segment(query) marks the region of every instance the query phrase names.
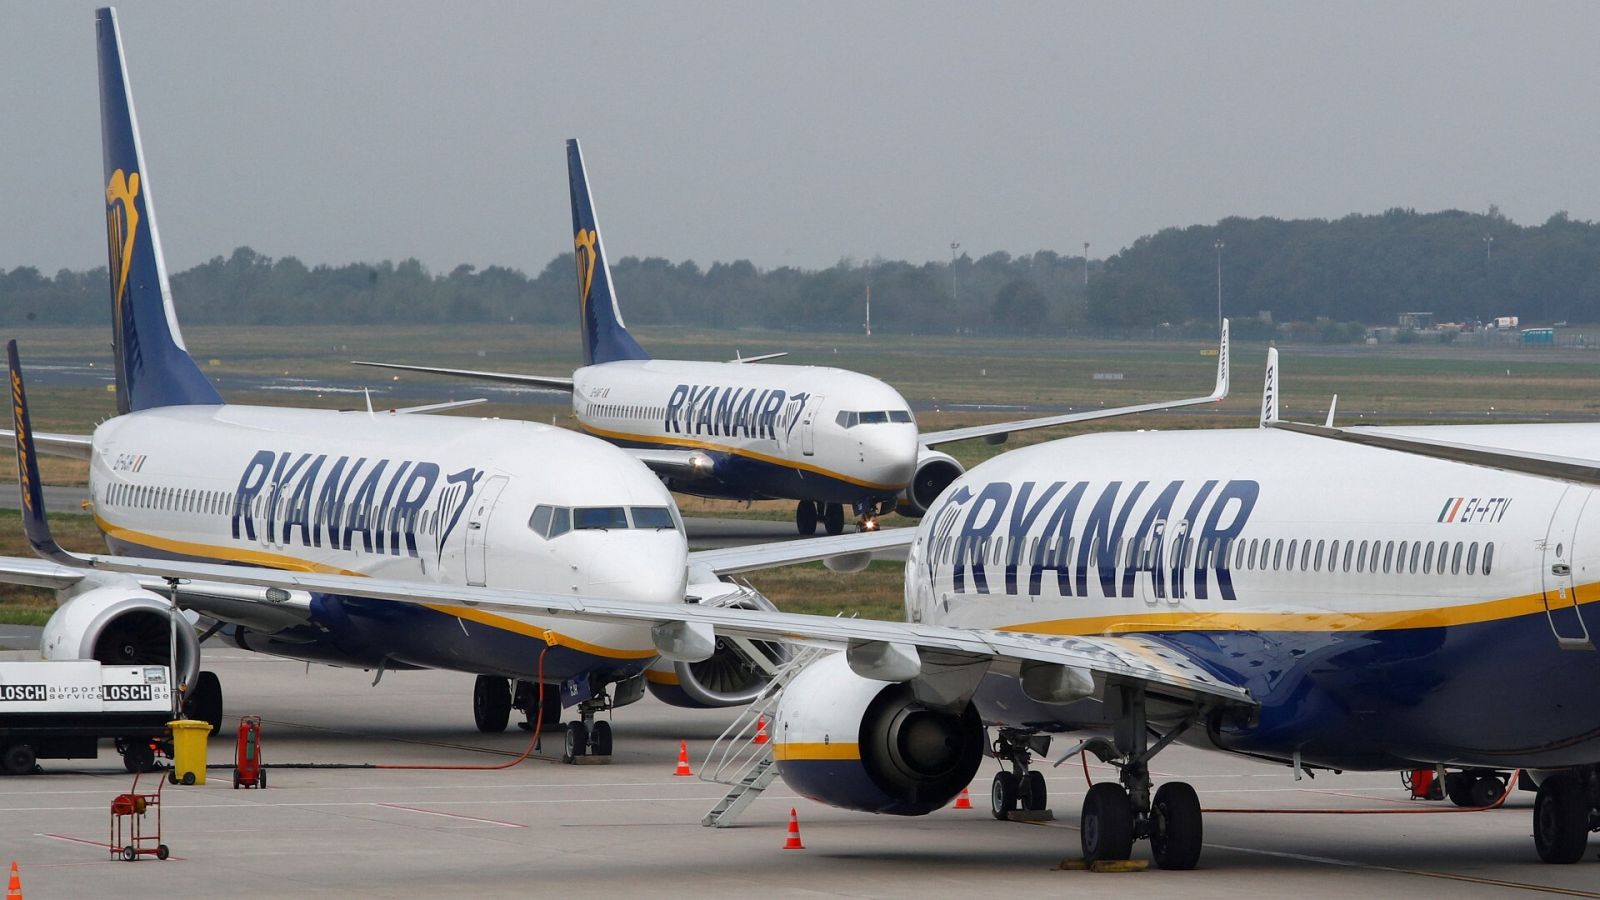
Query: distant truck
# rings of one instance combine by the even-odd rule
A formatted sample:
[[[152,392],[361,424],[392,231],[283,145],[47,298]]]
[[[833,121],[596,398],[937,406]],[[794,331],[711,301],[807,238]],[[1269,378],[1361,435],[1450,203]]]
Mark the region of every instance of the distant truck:
[[[146,771],[155,764],[151,741],[166,741],[167,723],[173,718],[170,672],[166,666],[103,665],[94,661],[0,661],[0,773],[12,776],[37,772],[37,759],[93,758],[98,755],[100,739],[114,739],[128,771]]]
[[[1503,316],[1492,319],[1492,327],[1501,331],[1517,329],[1520,323],[1518,316]]]

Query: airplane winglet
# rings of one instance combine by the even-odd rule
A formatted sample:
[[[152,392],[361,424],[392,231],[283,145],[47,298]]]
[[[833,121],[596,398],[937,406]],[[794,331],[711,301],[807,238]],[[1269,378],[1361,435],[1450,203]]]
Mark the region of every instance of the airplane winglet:
[[[1259,425],[1264,428],[1279,421],[1278,353],[1275,347],[1269,347],[1267,357]]]
[[[1337,405],[1338,394],[1334,394],[1332,397],[1325,422],[1325,427],[1330,428],[1334,428],[1334,418]]]
[[[11,339],[7,344],[7,356],[12,398],[18,477],[22,506],[22,518],[25,532],[32,547],[40,556],[54,561],[72,564],[77,561],[58,545],[52,535],[46,515],[44,500],[16,341]]]
[[[1230,389],[1229,336],[1229,319],[1222,319],[1218,356],[1218,365],[1216,382],[1213,394],[1216,400],[1221,401],[1227,397]]]

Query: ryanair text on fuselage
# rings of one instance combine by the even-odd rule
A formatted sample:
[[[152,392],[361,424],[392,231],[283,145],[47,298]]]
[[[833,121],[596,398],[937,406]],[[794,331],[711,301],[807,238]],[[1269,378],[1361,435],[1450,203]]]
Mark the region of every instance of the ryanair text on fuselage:
[[[440,489],[440,466],[433,462],[341,456],[331,459],[328,454],[277,452],[263,449],[256,452],[241,474],[232,511],[232,537],[258,540],[280,544],[296,542],[303,546],[351,550],[358,535],[362,551],[419,557],[416,540],[419,519],[430,506],[437,519],[438,546],[442,549],[484,473],[471,467],[445,477]]]
[[[803,393],[789,397],[783,389],[763,389],[708,385],[679,384],[673,390],[665,409],[664,432],[671,433],[731,437],[747,437],[777,440],[777,422],[786,402],[802,407],[810,395]]]
[[[1169,481],[1146,505],[1141,503],[1153,483],[1112,481],[1092,491],[1090,482],[991,482],[974,493],[964,485],[934,514],[928,558],[930,580],[937,566],[950,565],[953,592],[1019,594],[1019,572],[1027,595],[1038,595],[1045,572],[1053,572],[1061,597],[1088,597],[1091,589],[1091,562],[1101,597],[1134,597],[1136,576],[1148,573],[1153,597],[1183,599],[1191,588],[1195,599],[1207,599],[1212,575],[1223,600],[1236,599],[1226,558],[1218,550],[1240,535],[1259,497],[1260,485],[1255,480],[1208,480],[1186,491],[1184,480]],[[996,561],[989,549],[1002,540],[1004,558]],[[1003,587],[989,580],[1003,565]]]

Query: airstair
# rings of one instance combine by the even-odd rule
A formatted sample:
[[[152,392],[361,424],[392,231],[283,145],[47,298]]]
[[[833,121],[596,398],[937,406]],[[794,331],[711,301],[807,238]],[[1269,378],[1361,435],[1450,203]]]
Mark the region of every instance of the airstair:
[[[827,653],[836,652],[826,648],[804,647],[796,650],[786,663],[781,666],[763,691],[745,708],[712,745],[701,768],[700,778],[704,781],[728,785],[731,789],[702,819],[702,826],[727,828],[777,777],[772,741],[756,744],[756,734],[762,720],[773,721],[772,711],[787,684],[805,667]]]

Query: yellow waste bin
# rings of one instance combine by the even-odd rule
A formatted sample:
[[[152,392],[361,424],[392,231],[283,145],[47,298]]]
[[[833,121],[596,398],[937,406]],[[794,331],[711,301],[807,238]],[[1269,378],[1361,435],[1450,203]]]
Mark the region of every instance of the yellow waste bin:
[[[173,766],[169,774],[169,779],[173,784],[202,785],[206,783],[206,762],[207,740],[212,725],[204,721],[179,719],[167,723],[173,735]]]

